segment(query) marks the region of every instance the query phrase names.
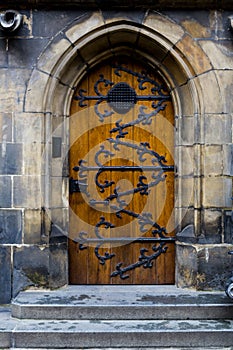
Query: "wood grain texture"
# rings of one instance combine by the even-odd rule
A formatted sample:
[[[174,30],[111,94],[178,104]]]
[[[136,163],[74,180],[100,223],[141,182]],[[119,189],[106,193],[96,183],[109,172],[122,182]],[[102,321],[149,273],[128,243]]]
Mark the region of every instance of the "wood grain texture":
[[[141,247],[147,249],[146,255],[153,255],[153,243],[132,243],[136,237],[153,237],[152,231],[153,227],[147,224],[147,232],[142,232],[138,218],[127,213],[142,215],[150,212],[152,220],[162,227],[168,227],[166,236],[174,236],[174,172],[168,172],[158,184],[148,189],[148,194],[138,192],[119,197],[125,200],[124,210],[118,218],[114,208],[120,204],[116,199],[108,200],[109,205],[105,205],[107,198],[114,193],[114,188],[119,193],[139,188],[139,177],[144,176],[143,182],[149,184],[154,181],[153,171],[130,170],[124,171],[103,171],[97,180],[103,184],[107,181],[115,182],[103,191],[95,184],[96,171],[88,171],[87,178],[89,196],[84,193],[70,193],[69,273],[71,284],[174,284],[175,254],[174,243],[166,243],[167,251],[154,260],[151,268],[139,267],[127,272],[130,278],[122,279],[118,276],[110,277],[111,273],[115,270],[118,263],[122,263],[122,267],[129,266],[139,261]],[[116,122],[123,124],[138,120],[140,113],[140,107],[147,108],[145,113],[152,112],[151,101],[139,101],[125,114],[114,113],[110,116],[100,121],[95,109],[96,99],[85,101],[86,106],[80,107],[78,101],[74,99],[71,107],[70,130],[70,177],[81,180],[78,176],[78,172],[73,170],[80,160],[85,160],[85,166],[96,167],[96,154],[102,146],[114,155],[110,156],[101,155],[99,159],[104,166],[152,166],[152,155],[145,154],[143,162],[139,160],[138,146],[147,143],[150,149],[165,157],[167,165],[173,165],[174,138],[173,134],[174,114],[171,101],[166,101],[166,108],[153,117],[151,124],[145,125],[141,122],[123,129],[128,133],[122,137],[118,138],[122,143],[115,150],[113,142],[108,139],[117,139],[117,132],[109,132],[116,126]],[[118,76],[112,66],[113,60],[104,63],[91,71],[80,83],[74,95],[75,97],[81,89],[85,90],[85,96],[97,96],[94,88],[96,81],[102,76],[115,84],[119,82],[125,82],[134,89],[137,95],[151,95],[151,83],[144,83],[145,90],[139,90],[138,77],[123,71]],[[110,228],[103,224],[98,229],[99,234],[104,237],[131,237],[133,241],[126,244],[105,244],[98,249],[98,255],[114,254],[113,258],[101,261],[96,258],[96,244],[92,243],[82,250],[79,246],[78,239],[79,232],[84,232],[90,238],[96,238],[96,224],[102,222],[110,222],[114,227]],[[135,72],[147,71],[145,65],[125,58],[121,58],[123,66]],[[104,100],[97,106],[102,115],[107,110],[112,110]],[[148,76],[160,84],[164,85],[158,73],[149,71]],[[102,95],[106,96],[111,87],[101,83],[98,90]],[[98,200],[98,205],[90,205],[90,199]]]

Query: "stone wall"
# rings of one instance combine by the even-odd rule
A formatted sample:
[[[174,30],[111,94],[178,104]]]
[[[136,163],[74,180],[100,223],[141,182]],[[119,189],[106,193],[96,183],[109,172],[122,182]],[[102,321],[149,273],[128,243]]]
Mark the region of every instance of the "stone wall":
[[[67,233],[68,229],[68,183],[67,156],[69,147],[68,136],[68,123],[70,99],[76,83],[85,72],[103,53],[107,55],[119,53],[121,48],[133,55],[149,61],[161,71],[171,89],[176,117],[176,197],[177,265],[176,282],[179,287],[193,287],[199,289],[222,289],[233,268],[233,261],[227,252],[233,248],[233,239],[231,226],[233,159],[232,130],[233,38],[228,18],[232,13],[221,9],[208,11],[165,10],[160,12],[148,11],[125,11],[49,10],[25,8],[19,11],[23,14],[23,23],[17,32],[11,33],[0,32],[0,242],[0,303],[7,303],[21,290],[30,286],[56,288],[68,283]]]

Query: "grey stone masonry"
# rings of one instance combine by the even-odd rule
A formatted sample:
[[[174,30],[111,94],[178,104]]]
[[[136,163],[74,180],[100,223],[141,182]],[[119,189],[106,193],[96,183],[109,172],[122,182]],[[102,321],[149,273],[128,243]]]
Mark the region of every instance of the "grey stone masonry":
[[[229,18],[232,14],[232,2],[225,0],[183,1],[145,1],[142,6],[142,1],[78,1],[21,0],[16,2],[11,0],[0,4],[1,11],[14,6],[23,16],[22,26],[15,32],[0,31],[0,267],[2,272],[0,287],[0,304],[10,302],[12,297],[22,290],[31,287],[57,288],[69,283],[69,265],[68,242],[70,210],[69,203],[69,124],[73,94],[82,78],[95,66],[102,61],[122,55],[144,62],[162,76],[171,94],[174,112],[174,140],[175,188],[174,211],[174,231],[177,236],[176,249],[176,279],[175,284],[183,288],[194,288],[200,290],[223,290],[225,281],[231,276],[233,267],[232,258],[228,253],[233,247],[233,237],[231,228],[233,160],[232,132],[233,116],[232,88],[233,84],[233,33],[230,26]]]

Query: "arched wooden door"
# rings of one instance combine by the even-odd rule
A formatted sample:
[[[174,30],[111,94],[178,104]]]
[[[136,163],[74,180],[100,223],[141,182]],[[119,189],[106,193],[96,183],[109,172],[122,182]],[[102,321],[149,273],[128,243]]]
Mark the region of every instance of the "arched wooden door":
[[[123,57],[117,60],[109,60],[91,70],[79,84],[73,96],[70,121],[70,222],[69,249],[69,273],[71,284],[174,284],[175,251],[174,246],[174,220],[173,216],[174,202],[173,124],[174,116],[170,94],[160,76],[141,63]]]

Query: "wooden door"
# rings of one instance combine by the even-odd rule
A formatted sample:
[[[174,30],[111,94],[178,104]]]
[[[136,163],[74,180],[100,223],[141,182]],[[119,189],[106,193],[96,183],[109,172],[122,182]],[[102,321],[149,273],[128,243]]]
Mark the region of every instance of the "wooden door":
[[[70,123],[70,220],[69,247],[69,273],[71,284],[174,284],[175,251],[174,246],[174,183],[173,138],[174,116],[170,94],[160,76],[141,63],[123,57],[116,60],[110,60],[89,71],[77,87],[72,100]]]

